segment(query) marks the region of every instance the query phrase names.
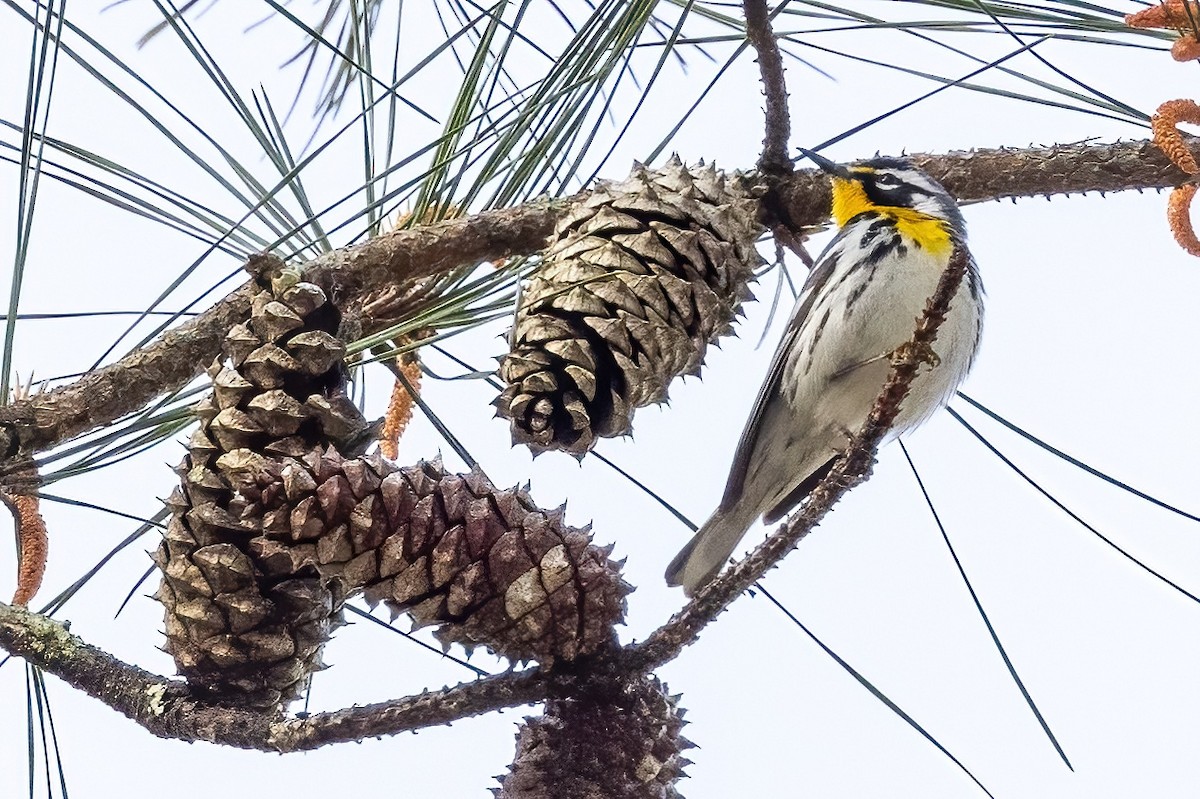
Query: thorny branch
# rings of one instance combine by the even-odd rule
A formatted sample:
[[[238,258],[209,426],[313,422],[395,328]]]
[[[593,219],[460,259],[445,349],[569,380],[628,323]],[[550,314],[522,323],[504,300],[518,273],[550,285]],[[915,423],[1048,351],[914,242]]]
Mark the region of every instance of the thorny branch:
[[[959,249],[939,282],[909,343],[894,356],[892,371],[868,419],[846,453],[813,492],[806,506],[736,567],[714,581],[676,615],[644,641],[595,660],[591,668],[565,674],[530,669],[379,704],[311,715],[301,720],[206,703],[191,696],[185,685],[123,662],[73,636],[61,623],[16,607],[0,605],[0,646],[116,709],[159,737],[201,740],[237,747],[287,752],[316,748],[322,745],[414,730],[516,705],[531,704],[614,674],[643,674],[671,660],[698,637],[700,631],[802,539],[846,492],[868,478],[877,448],[890,426],[966,272],[966,253]]]
[[[941,279],[909,344],[894,357],[892,373],[868,420],[845,455],[811,495],[805,507],[739,565],[715,581],[645,641],[602,656],[567,673],[524,670],[388,702],[297,719],[221,706],[196,699],[181,682],[145,672],[81,641],[60,622],[0,603],[0,647],[99,699],[159,736],[278,751],[296,751],[334,742],[410,730],[577,691],[589,681],[648,671],[678,655],[721,611],[803,538],[849,489],[867,479],[875,454],[963,276],[965,260],[955,257]],[[123,360],[128,370],[143,366],[140,376],[123,381],[113,366],[65,388],[8,407],[1,416],[26,449],[40,449],[130,411],[169,385],[179,385],[216,354],[223,329],[238,320],[249,293],[240,289],[206,314]],[[570,201],[542,202],[392,234],[325,256],[309,265],[310,278],[343,297],[381,285],[388,280],[414,280],[468,263],[536,249]],[[1041,194],[1166,187],[1182,181],[1182,174],[1148,141],[1102,145],[1085,144],[1026,150],[995,150],[913,158],[964,202]],[[798,227],[820,223],[829,207],[828,187],[823,177],[805,171],[783,179],[781,194],[790,224]],[[135,395],[124,405],[115,393],[122,389]],[[86,414],[84,421],[71,421],[69,413]]]
[[[248,315],[251,287],[242,286],[201,315],[173,329],[154,342],[70,384],[0,408],[0,466],[106,424],[140,409],[155,397],[185,385],[216,357],[224,332]],[[305,265],[307,278],[344,302],[390,282],[406,284],[462,266],[540,250],[557,220],[585,195],[553,201],[540,200],[515,207],[398,231],[323,255]],[[1116,143],[1060,145],[1046,148],[976,150],[938,155],[913,155],[913,160],[936,178],[963,203],[1041,195],[1167,188],[1187,179],[1149,140]],[[828,180],[817,170],[792,172],[777,183],[775,215],[794,231],[820,224],[826,217],[830,200]]]
[[[109,423],[139,409],[158,396],[180,388],[200,373],[215,357],[228,330],[248,317],[255,286],[248,282],[202,314],[177,326],[150,344],[70,384],[0,408],[0,461],[29,455]],[[304,265],[307,280],[318,284],[331,296],[347,302],[390,282],[409,284],[434,275],[444,274],[462,265],[537,250],[572,200],[539,200],[518,207],[481,213],[476,216],[400,230],[322,255]]]
[[[765,99],[765,133],[763,150],[757,168],[765,174],[785,174],[792,171],[792,164],[787,151],[791,128],[787,104],[788,93],[784,77],[783,61],[771,23],[771,16],[766,0],[743,0],[747,38],[756,51]]]
[[[118,711],[157,736],[192,741],[204,741],[240,748],[282,752],[309,750],[328,744],[402,732],[442,724],[507,707],[538,702],[549,693],[550,678],[534,669],[508,673],[387,702],[294,718],[204,702],[193,697],[183,682],[156,675],[122,661],[82,641],[59,622],[18,607],[0,604],[0,646]]]

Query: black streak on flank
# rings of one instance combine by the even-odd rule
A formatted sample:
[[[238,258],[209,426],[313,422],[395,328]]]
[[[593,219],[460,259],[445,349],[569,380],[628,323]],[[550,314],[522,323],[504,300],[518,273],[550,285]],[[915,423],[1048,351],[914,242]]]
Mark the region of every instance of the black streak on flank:
[[[812,340],[811,347],[814,348],[821,337],[830,317],[832,308],[827,307],[813,335]]]
[[[809,355],[805,362],[805,375],[811,370],[813,362],[811,355],[822,335],[831,315],[831,308],[827,307],[819,322],[807,347]]]
[[[849,319],[852,313],[852,308],[865,291],[869,284],[874,274],[874,269],[872,269],[865,280],[863,280],[856,286],[852,289],[847,298],[842,319]]]

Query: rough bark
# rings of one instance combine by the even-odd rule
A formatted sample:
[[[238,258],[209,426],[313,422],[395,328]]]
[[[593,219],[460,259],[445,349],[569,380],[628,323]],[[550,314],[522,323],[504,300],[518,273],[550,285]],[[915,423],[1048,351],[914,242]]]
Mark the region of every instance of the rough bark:
[[[189,382],[216,357],[226,330],[247,317],[254,286],[243,286],[197,317],[165,333],[154,342],[66,386],[0,408],[0,471],[10,469],[19,454],[36,452],[106,424]],[[395,232],[326,254],[304,265],[306,277],[343,302],[390,283],[406,284],[468,264],[537,251],[560,219],[587,195],[552,201],[542,201]],[[1188,178],[1148,140],[1115,143],[1058,145],[1044,148],[1004,148],[911,157],[964,203],[1043,195],[1159,189],[1178,185]],[[805,169],[782,178],[767,199],[773,217],[794,230],[817,225],[825,219],[830,199],[828,182],[821,173]]]

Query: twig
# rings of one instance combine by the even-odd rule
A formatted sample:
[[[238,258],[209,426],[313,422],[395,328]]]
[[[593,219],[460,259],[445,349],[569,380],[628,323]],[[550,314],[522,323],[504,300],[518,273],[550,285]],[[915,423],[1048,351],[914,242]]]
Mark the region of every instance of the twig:
[[[771,24],[771,15],[766,0],[743,0],[746,23],[746,36],[756,52],[765,99],[765,127],[764,146],[757,167],[762,173],[777,175],[790,173],[793,167],[787,151],[791,128],[787,102],[788,97],[782,57]]]
[[[789,228],[783,225],[775,225],[772,229],[772,235],[778,246],[784,246],[799,258],[806,268],[811,270],[814,266],[814,259],[804,245],[804,239],[796,234]],[[782,263],[782,251],[777,259]]]
[[[551,678],[536,669],[508,673],[387,702],[296,718],[213,704],[194,697],[182,682],[159,676],[122,661],[82,641],[59,622],[17,607],[0,604],[0,646],[124,714],[156,736],[191,741],[203,741],[240,748],[282,752],[309,750],[328,744],[403,732],[440,724],[504,708],[534,703],[546,697],[551,689]]]
[[[70,384],[0,408],[0,452],[11,457],[33,454],[71,437],[93,430],[139,409],[154,398],[184,386],[214,359],[228,330],[249,315],[250,301],[257,288],[247,283],[206,311],[165,333],[154,342]],[[390,282],[409,283],[471,263],[539,249],[561,214],[578,198],[550,202],[542,200],[512,208],[486,212],[471,217],[397,231],[323,255],[304,265],[305,276],[342,302]]]

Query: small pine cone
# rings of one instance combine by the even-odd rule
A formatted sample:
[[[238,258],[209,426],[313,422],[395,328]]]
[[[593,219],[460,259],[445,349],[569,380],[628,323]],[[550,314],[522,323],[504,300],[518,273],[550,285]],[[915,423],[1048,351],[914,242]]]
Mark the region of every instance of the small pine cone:
[[[501,779],[501,787],[492,791],[498,799],[674,799],[679,796],[674,787],[688,762],[681,751],[694,746],[679,734],[684,723],[676,698],[666,695],[663,684],[651,677],[642,677],[637,683],[620,685],[610,692],[546,701],[544,716],[528,719],[518,734],[516,755],[510,772]]]
[[[738,176],[727,176],[712,166],[688,168],[675,157],[664,169],[652,172],[639,164],[625,182],[600,182],[589,198],[560,222],[541,265],[523,291],[512,334],[510,353],[503,358],[499,373],[507,385],[496,402],[499,415],[511,420],[514,443],[526,443],[537,452],[556,448],[582,456],[599,438],[629,434],[634,409],[666,400],[668,384],[678,375],[699,373],[708,344],[728,330],[743,301],[750,298],[748,283],[761,259],[753,244],[762,227],[757,218],[756,190]]]
[[[185,462],[178,468],[182,483],[167,502],[174,514],[154,558],[164,575],[157,597],[165,606],[166,647],[193,688],[216,699],[267,708],[292,698],[319,663],[319,650],[340,621],[346,588],[317,569],[316,546],[307,540],[263,551],[264,506],[275,501],[257,489],[263,475],[278,471],[278,458],[307,452],[317,445],[350,448],[369,426],[345,394],[344,346],[336,336],[340,317],[319,286],[299,281],[293,271],[253,298],[250,323],[235,326],[226,337],[223,359],[212,366],[213,393],[195,407],[201,425],[192,437]],[[286,559],[289,568],[277,568]]]
[[[465,475],[448,474],[437,461],[401,468],[376,455],[346,460],[335,451],[316,449],[299,459],[285,459],[278,470],[267,470],[248,494],[265,509],[262,537],[250,541],[251,550],[262,553],[263,568],[285,574],[296,565],[277,550],[292,552],[308,547],[312,562],[324,578],[338,578],[350,593],[363,588],[370,604],[385,603],[396,613],[408,611],[418,626],[438,625],[437,636],[445,643],[457,642],[469,648],[480,645],[516,661],[534,659],[546,665],[596,652],[614,641],[614,625],[622,619],[628,590],[615,563],[607,559],[611,549],[592,546],[585,531],[563,525],[561,509],[548,512],[536,508],[526,491],[497,489],[477,470]]]

